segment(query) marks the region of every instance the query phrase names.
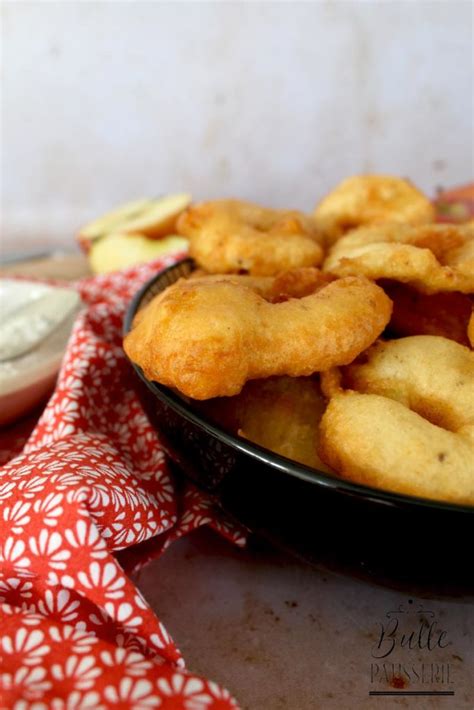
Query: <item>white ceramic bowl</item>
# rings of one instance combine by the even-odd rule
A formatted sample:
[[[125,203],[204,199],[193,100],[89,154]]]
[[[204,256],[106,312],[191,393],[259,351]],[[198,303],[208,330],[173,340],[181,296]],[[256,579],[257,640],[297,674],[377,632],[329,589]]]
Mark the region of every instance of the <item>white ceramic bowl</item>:
[[[29,281],[9,279],[0,279],[0,318],[3,323],[24,305],[37,301],[49,293],[57,292],[58,304],[65,291],[76,296],[71,299],[73,306],[63,321],[32,350],[11,360],[0,362],[0,427],[11,423],[29,411],[46,398],[53,388],[70,334],[73,323],[80,308],[80,297],[74,290],[54,287]]]

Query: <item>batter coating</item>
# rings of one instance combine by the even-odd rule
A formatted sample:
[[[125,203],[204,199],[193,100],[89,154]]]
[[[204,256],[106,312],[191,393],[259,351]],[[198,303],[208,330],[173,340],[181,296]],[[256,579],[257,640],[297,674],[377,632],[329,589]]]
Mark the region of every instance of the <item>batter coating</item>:
[[[381,288],[362,277],[350,277],[332,282],[311,295],[278,303],[269,302],[251,288],[237,283],[199,278],[179,281],[152,300],[139,315],[132,330],[125,338],[124,347],[129,358],[140,366],[147,378],[175,388],[191,398],[200,399],[238,394],[247,380],[280,375],[303,376],[335,366],[349,363],[378,337],[390,319],[392,303]]]
[[[343,383],[353,389],[346,391],[333,389],[334,394],[321,421],[319,455],[344,478],[369,485],[402,493],[466,504],[474,504],[474,352],[455,342],[438,336],[414,336],[375,345],[362,357],[366,362],[342,369]]]
[[[274,275],[282,271],[302,267],[319,265],[323,258],[323,250],[317,229],[312,218],[297,211],[267,209],[251,203],[234,200],[220,200],[193,205],[178,218],[177,231],[190,240],[190,255],[200,267],[211,273],[247,272],[253,275]]]
[[[337,471],[341,477],[354,482],[400,493],[461,504],[474,504],[474,435],[472,431],[452,432],[432,424],[400,403],[382,396],[348,391],[331,399],[321,422],[319,454],[327,464]]]
[[[419,291],[430,293],[458,291],[465,294],[474,293],[474,228],[470,225],[428,225],[417,227],[404,225],[388,224],[357,229],[342,238],[333,246],[324,263],[323,270],[339,276],[362,274],[373,280],[388,279],[410,284]]]
[[[225,397],[208,400],[200,403],[199,408],[203,413],[224,428],[283,456],[319,470],[331,472],[318,456],[316,443],[318,438],[319,424],[327,403],[321,393],[317,376],[311,377],[274,377],[263,380],[248,381],[240,394],[234,397]]]
[[[319,203],[314,212],[314,216],[318,227],[324,235],[327,244],[331,244],[338,240],[344,233],[359,226],[392,222],[414,225],[429,223],[435,221],[435,210],[429,199],[409,181],[397,177],[381,175],[360,175],[345,179]]]

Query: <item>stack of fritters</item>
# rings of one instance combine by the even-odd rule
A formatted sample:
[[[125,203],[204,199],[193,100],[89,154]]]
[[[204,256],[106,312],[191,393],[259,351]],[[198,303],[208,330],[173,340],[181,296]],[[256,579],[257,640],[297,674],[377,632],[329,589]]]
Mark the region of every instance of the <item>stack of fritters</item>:
[[[190,252],[199,270],[169,287],[139,313],[124,345],[127,353],[148,378],[174,388],[194,401],[201,411],[226,429],[296,461],[368,485],[430,498],[474,505],[474,359],[473,346],[474,232],[472,224],[436,225],[432,203],[408,181],[389,176],[360,176],[348,179],[320,202],[313,215],[265,208],[229,199],[192,205],[178,218],[177,231],[189,239]]]

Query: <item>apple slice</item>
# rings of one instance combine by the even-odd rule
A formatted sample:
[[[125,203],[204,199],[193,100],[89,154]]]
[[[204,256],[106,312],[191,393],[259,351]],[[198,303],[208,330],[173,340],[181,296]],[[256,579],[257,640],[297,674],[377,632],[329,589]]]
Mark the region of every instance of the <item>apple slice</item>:
[[[152,239],[141,234],[111,233],[93,242],[88,253],[89,264],[95,274],[111,272],[149,261],[168,254],[188,250],[188,240],[180,236],[172,235],[157,239]]]
[[[177,218],[191,202],[191,195],[182,193],[155,199],[143,199],[130,202],[103,216],[82,228],[78,235],[79,242],[87,249],[90,243],[110,233],[137,233],[154,238],[160,238],[173,232],[175,224]]]

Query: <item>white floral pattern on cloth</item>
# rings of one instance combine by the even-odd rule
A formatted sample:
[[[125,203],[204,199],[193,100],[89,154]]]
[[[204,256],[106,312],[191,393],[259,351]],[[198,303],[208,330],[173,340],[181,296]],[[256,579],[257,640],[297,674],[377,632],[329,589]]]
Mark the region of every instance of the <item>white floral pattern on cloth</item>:
[[[179,650],[120,565],[118,559],[135,568],[161,553],[172,541],[202,525],[209,525],[238,545],[246,543],[243,532],[220,518],[209,499],[187,484],[180,500],[156,433],[150,425],[133,390],[131,370],[121,348],[121,326],[126,305],[141,284],[174,259],[165,259],[123,272],[86,279],[76,284],[86,306],[75,324],[54,393],[19,455],[18,437],[12,444],[13,457],[0,471],[0,709],[29,710],[81,710],[113,707],[133,709],[227,710],[238,707],[227,691],[186,671]],[[1,461],[9,459],[3,450]]]

